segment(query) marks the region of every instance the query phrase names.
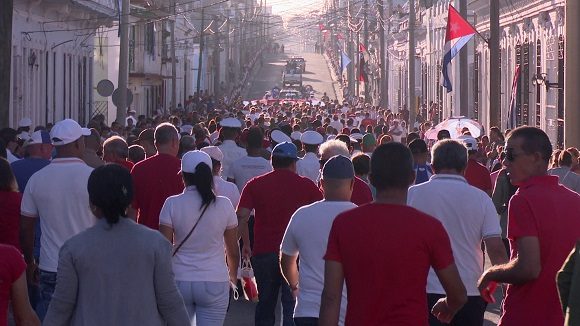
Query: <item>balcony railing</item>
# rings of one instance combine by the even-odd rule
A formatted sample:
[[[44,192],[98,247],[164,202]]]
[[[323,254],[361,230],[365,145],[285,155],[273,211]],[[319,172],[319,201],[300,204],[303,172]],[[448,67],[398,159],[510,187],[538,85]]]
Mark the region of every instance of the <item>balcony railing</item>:
[[[115,0],[72,0],[72,2],[94,11],[99,14],[104,14],[108,16],[113,17],[116,15],[117,11],[115,3]]]

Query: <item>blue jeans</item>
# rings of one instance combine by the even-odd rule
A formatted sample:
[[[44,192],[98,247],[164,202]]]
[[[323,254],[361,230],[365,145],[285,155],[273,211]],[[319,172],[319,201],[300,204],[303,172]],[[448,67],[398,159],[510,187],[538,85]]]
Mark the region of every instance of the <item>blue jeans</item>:
[[[259,301],[256,307],[255,318],[255,326],[271,326],[275,324],[275,310],[277,303],[279,291],[282,287],[281,299],[283,311],[283,326],[294,326],[293,315],[295,304],[291,291],[283,277],[280,270],[278,253],[269,253],[255,256],[251,258],[258,289],[259,297]]]
[[[41,322],[43,321],[47,313],[49,305],[55,290],[57,278],[57,273],[40,270],[40,285],[39,283],[40,295],[35,310]]]
[[[224,322],[229,302],[229,291],[230,289],[229,282],[204,282],[176,281],[177,286],[182,296],[192,325],[195,318],[197,326],[204,326],[209,325],[222,326]]]
[[[294,320],[296,326],[318,326],[318,324],[319,318],[313,317],[295,317]]]
[[[457,313],[449,324],[440,323],[437,318],[430,313],[432,308],[438,300],[445,297],[444,295],[436,294],[427,294],[428,304],[429,326],[444,326],[448,325],[455,326],[483,326],[484,314],[487,307],[487,304],[481,296],[468,296],[468,301]]]

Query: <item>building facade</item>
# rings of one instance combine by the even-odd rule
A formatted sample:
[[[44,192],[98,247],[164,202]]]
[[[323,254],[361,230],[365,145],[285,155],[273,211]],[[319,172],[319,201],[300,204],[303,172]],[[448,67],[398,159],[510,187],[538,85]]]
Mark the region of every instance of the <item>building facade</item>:
[[[520,72],[517,81],[515,115],[516,126],[527,125],[540,127],[547,132],[555,147],[564,147],[564,92],[565,0],[500,0],[501,50],[501,130],[508,129],[507,124],[515,72],[519,65]],[[416,107],[437,108],[433,115],[437,121],[460,114],[460,108],[456,104],[459,97],[458,57],[452,62],[454,90],[448,94],[443,86],[441,74],[448,8],[450,0],[438,0],[427,8],[418,6],[416,26],[415,85]],[[468,53],[468,79],[468,101],[466,111],[469,117],[480,121],[488,131],[491,126],[489,119],[489,77],[491,68],[489,64],[489,47],[483,38],[476,35],[466,46]],[[402,19],[390,31],[390,45],[387,52],[390,68],[388,72],[389,84],[389,107],[396,109],[407,106],[408,82],[408,19]],[[489,38],[489,0],[468,1],[468,19],[484,38]]]
[[[93,48],[94,35],[98,26],[111,25],[115,15],[115,0],[72,0],[65,3],[49,1],[25,1],[14,1],[12,41],[11,90],[10,88],[11,99],[9,110],[9,126],[16,126],[21,118],[28,117],[32,119],[34,125],[43,125],[66,118],[72,118],[87,123],[92,110]]]

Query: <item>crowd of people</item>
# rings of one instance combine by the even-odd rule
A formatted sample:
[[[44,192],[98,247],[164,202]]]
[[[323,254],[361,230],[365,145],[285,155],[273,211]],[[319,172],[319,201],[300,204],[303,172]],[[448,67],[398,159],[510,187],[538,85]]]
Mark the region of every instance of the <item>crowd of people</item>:
[[[486,306],[500,296],[493,292],[498,285],[504,295],[500,325],[579,325],[580,269],[574,258],[580,247],[580,175],[579,154],[576,148],[554,151],[547,135],[540,129],[525,126],[503,132],[495,126],[481,136],[466,128],[455,138],[420,118],[410,125],[408,110],[397,112],[361,103],[335,101],[255,103],[217,101],[208,95],[196,94],[183,107],[148,118],[129,111],[127,120],[106,125],[103,116],[94,117],[85,128],[71,118],[35,128],[31,119],[22,119],[17,129],[0,129],[0,306],[0,326],[10,316],[19,325],[168,325],[224,325],[232,291],[239,291],[241,260],[250,260],[260,297],[255,307],[255,325],[275,325],[277,304],[282,304],[282,325],[483,325]],[[492,267],[484,269],[486,255]]]

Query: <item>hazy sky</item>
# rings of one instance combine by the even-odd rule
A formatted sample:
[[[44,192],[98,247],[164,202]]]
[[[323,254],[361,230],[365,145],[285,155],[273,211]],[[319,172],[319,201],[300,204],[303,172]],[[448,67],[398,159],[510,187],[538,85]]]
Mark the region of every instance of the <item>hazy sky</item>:
[[[273,9],[273,14],[283,15],[281,16],[293,15],[310,12],[310,11],[322,8],[324,4],[324,0],[266,0],[268,5],[272,5]]]

